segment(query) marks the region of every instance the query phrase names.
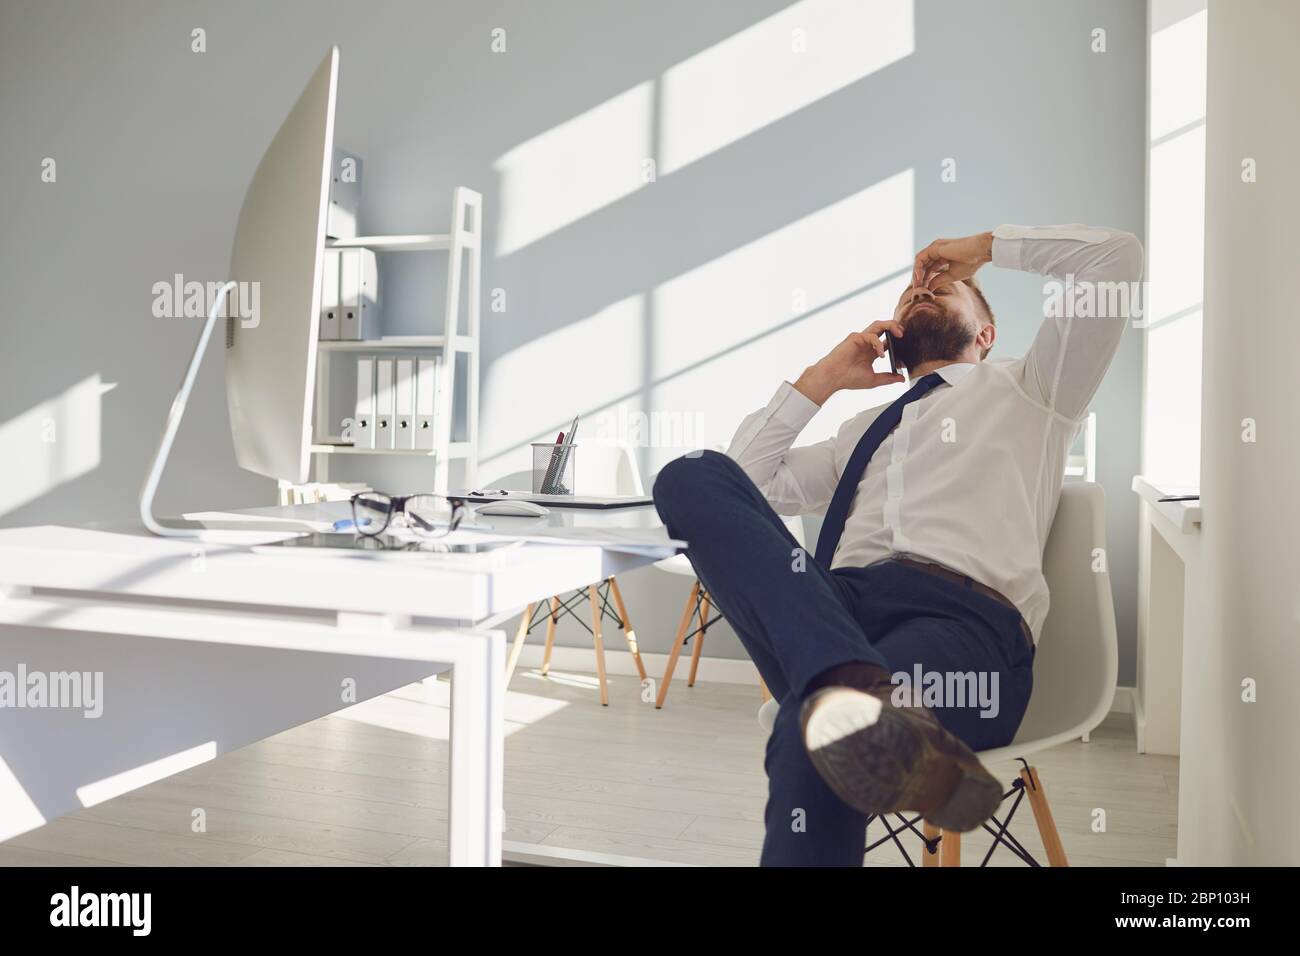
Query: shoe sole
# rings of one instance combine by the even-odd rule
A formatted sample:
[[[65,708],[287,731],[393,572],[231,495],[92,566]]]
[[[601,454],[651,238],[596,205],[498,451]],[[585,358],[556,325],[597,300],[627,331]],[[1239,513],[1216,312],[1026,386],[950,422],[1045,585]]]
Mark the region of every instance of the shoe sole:
[[[1003,798],[999,784],[956,737],[939,727],[943,747],[937,746],[933,735],[902,711],[886,706],[871,695],[845,688],[830,688],[813,695],[803,706],[804,743],[814,767],[839,798],[859,811],[871,815],[910,810],[921,810],[924,819],[936,826],[954,832],[969,832],[991,817]],[[937,808],[927,811],[916,805],[918,795],[942,777],[952,777],[950,789]],[[973,767],[956,759],[963,749],[970,757]]]

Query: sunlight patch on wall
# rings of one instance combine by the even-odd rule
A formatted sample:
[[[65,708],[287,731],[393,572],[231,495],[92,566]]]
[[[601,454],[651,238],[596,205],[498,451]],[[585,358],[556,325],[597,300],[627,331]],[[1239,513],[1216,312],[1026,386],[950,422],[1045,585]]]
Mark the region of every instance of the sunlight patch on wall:
[[[913,0],[803,0],[668,68],[661,76],[650,78],[508,150],[492,166],[501,179],[496,255],[507,256],[625,197],[657,178],[679,170],[915,52]]]
[[[654,376],[658,378],[727,350],[746,339],[820,307],[908,266],[915,252],[913,238],[913,172],[906,170],[786,225],[660,284],[654,291]]]
[[[915,52],[913,4],[910,0],[802,0],[668,69],[663,75],[661,119],[662,134],[658,174],[671,173],[789,115]]]
[[[1153,324],[1197,305],[1202,301],[1204,266],[1204,223],[1205,127],[1200,125],[1150,149],[1149,222],[1149,247],[1147,274],[1150,283],[1147,319]]]
[[[763,406],[783,380],[794,381],[804,368],[825,353],[851,329],[860,329],[877,317],[891,314],[908,273],[902,271],[832,307],[771,332],[754,342],[719,355],[654,386],[652,402],[656,414],[669,420],[698,418],[697,440],[681,445],[653,444],[647,456],[646,475],[652,474],[669,461],[695,447],[725,448],[743,417]],[[796,444],[805,445],[833,436],[841,423],[862,410],[892,401],[906,389],[904,384],[865,391],[843,392],[831,398],[813,421],[802,432]],[[876,369],[887,370],[886,361],[877,361]]]
[[[763,404],[783,379],[792,379],[848,333],[892,313],[914,253],[914,174],[908,169],[661,284],[653,293],[653,408],[687,414],[706,411],[704,445],[726,442],[742,416]],[[865,407],[889,399],[882,390],[869,397],[847,396],[836,408]],[[681,450],[657,449],[651,457],[659,465]],[[821,437],[814,427],[805,434],[806,441]]]
[[[88,377],[56,396],[33,407],[0,425],[0,447],[6,451],[4,473],[0,480],[0,515],[8,513],[97,468],[100,462],[102,395],[116,386],[104,383],[97,374]]]
[[[1157,30],[1150,38],[1150,107],[1147,245],[1147,279],[1144,408],[1142,467],[1148,478],[1174,486],[1198,487],[1200,471],[1200,407],[1202,359],[1202,306],[1204,275],[1206,58],[1208,16],[1203,9]]]
[[[1190,124],[1204,120],[1206,109],[1206,53],[1208,14],[1204,10],[1161,29],[1152,35],[1150,54],[1150,139],[1154,141]]]
[[[496,254],[507,255],[627,195],[644,185],[642,163],[653,155],[651,140],[653,83],[648,80],[511,149],[493,164],[501,179]]]
[[[644,351],[644,295],[637,294],[615,302],[592,315],[580,318],[535,338],[494,360],[484,374],[481,420],[484,433],[493,437],[479,468],[484,480],[530,467],[528,442],[554,440],[558,428],[567,427],[573,414],[603,408],[640,388],[645,376]],[[580,430],[579,443],[592,436]],[[519,400],[519,395],[534,396],[534,400]]]
[[[1200,406],[1200,385],[1202,369],[1202,310],[1198,308],[1176,320],[1147,330],[1146,402],[1148,427],[1144,431],[1144,471],[1149,480],[1171,486],[1199,488],[1201,427]]]

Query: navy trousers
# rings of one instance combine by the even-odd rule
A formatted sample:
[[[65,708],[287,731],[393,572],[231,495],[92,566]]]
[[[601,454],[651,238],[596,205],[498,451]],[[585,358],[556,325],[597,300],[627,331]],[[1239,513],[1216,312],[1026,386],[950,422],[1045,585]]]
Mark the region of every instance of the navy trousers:
[[[980,593],[895,562],[827,571],[801,548],[742,468],[725,455],[708,451],[673,460],[656,476],[654,503],[671,536],[688,541],[687,554],[701,582],[742,641],[781,709],[767,745],[765,767],[769,783],[762,865],[862,865],[866,818],[839,800],[814,770],[801,739],[800,706],[813,679],[832,666],[855,661],[885,666],[898,680],[945,691],[926,700],[944,726],[976,751],[1010,743],[1023,716],[1031,692],[1033,651],[1021,631],[1016,611]]]

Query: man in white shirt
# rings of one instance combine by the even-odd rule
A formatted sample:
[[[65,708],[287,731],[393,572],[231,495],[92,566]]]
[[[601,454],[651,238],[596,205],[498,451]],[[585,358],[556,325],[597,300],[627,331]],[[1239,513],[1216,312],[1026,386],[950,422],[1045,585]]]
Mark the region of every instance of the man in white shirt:
[[[1120,343],[1131,299],[1116,284],[1138,282],[1142,268],[1142,245],[1128,232],[1074,225],[1036,228],[1002,225],[991,233],[934,242],[921,252],[893,316],[852,334],[741,423],[726,456],[711,452],[691,454],[666,465],[655,482],[655,503],[671,535],[689,541],[688,554],[712,601],[727,615],[780,706],[765,761],[769,784],[763,864],[860,864],[865,816],[913,809],[944,830],[972,830],[996,810],[1002,790],[971,752],[1011,742],[1029,700],[1034,650],[1050,601],[1041,565],[1071,442]],[[1024,358],[986,360],[996,337],[995,319],[973,276],[986,263],[1055,277],[1067,295],[1092,294],[1088,311],[1065,306],[1047,317]],[[901,398],[850,418],[832,439],[795,449],[792,443],[821,406],[835,392],[901,382],[903,376],[872,369],[886,353],[885,335],[912,385]],[[815,558],[804,554],[777,516],[825,513]],[[953,692],[936,702],[905,691],[916,674]]]

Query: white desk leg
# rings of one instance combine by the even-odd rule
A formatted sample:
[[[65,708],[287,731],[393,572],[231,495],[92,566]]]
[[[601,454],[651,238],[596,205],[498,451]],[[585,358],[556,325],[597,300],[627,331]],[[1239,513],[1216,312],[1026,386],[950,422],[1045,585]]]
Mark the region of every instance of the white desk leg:
[[[451,673],[449,816],[450,865],[455,866],[500,866],[503,787],[505,637],[501,630],[483,634],[466,635],[459,640],[458,654]]]

